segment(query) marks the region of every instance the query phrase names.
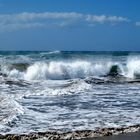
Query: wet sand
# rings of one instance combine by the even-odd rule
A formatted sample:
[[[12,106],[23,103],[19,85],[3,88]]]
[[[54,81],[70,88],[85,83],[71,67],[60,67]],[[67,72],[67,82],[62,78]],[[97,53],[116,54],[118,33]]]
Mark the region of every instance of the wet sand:
[[[135,126],[131,126],[123,128],[105,128],[94,130],[79,130],[71,132],[61,133],[60,133],[56,131],[52,132],[53,131],[39,132],[34,132],[27,134],[12,134],[0,135],[0,140],[4,139],[5,140],[36,140],[34,139],[43,140],[77,140],[75,139],[84,140],[140,140],[140,125],[133,125]]]
[[[86,138],[78,139],[78,140],[136,140],[140,140],[140,131],[138,132],[134,132],[117,135],[109,136],[98,137],[90,138]],[[39,138],[35,137],[37,138],[33,137],[16,137],[12,136],[10,137],[0,138],[0,140],[32,140],[30,139],[35,140],[35,139],[40,140],[66,140],[62,138],[48,137],[49,138],[45,137]],[[73,140],[71,139],[76,140],[77,140],[72,138],[67,138],[67,140]]]
[[[140,132],[133,132],[129,133],[123,134],[111,136],[107,136],[94,138],[90,138],[80,139],[83,140],[140,140]]]

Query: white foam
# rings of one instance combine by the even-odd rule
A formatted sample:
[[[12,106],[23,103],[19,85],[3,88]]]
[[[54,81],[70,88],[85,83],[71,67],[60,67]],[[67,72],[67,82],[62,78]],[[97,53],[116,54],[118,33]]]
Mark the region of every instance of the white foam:
[[[133,58],[129,58],[127,62],[127,67],[126,76],[131,78],[135,78],[136,75],[140,75],[140,58],[139,57],[135,57]]]
[[[48,96],[65,95],[69,95],[74,94],[85,93],[83,92],[88,91],[92,89],[92,85],[88,84],[82,80],[76,79],[71,82],[64,80],[53,80],[53,82],[51,81],[42,82],[41,84],[41,88],[40,90],[40,85],[36,86],[36,87],[33,92],[29,90],[24,93],[23,92],[21,96],[27,97],[31,95],[37,95]]]
[[[108,72],[111,65],[111,63],[110,62],[106,64],[102,63],[93,63],[90,61],[84,61],[78,60],[76,61],[70,62],[58,61],[60,62],[54,61],[52,61],[48,63],[42,62],[38,62],[29,67],[26,72],[24,76],[25,79],[28,80],[41,80],[50,79],[55,80],[61,79],[84,78],[89,76],[93,76],[104,75]]]
[[[20,105],[13,99],[12,99],[11,95],[10,98],[7,94],[6,96],[1,93],[0,100],[1,104],[0,105],[0,109],[2,109],[1,112],[1,116],[0,120],[1,124],[5,124],[10,122],[18,118],[17,117],[17,116],[23,114],[24,112],[24,110],[22,106]]]
[[[16,69],[9,70],[7,66],[3,66],[2,68],[2,72],[7,74],[9,77],[27,80],[61,80],[68,79],[81,78],[85,78],[91,76],[99,77],[105,75],[109,72],[111,67],[114,65],[118,65],[118,66],[120,70],[119,72],[126,77],[133,78],[135,78],[140,75],[140,58],[138,57],[131,57],[124,63],[120,62],[106,61],[108,62],[101,61],[99,62],[91,60],[85,60],[59,61],[41,62],[43,61],[37,62],[36,62],[28,67],[26,71],[22,72]]]

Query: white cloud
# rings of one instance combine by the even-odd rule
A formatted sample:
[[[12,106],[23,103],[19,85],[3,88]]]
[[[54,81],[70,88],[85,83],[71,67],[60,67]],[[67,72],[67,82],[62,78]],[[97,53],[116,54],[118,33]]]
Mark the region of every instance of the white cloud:
[[[127,18],[118,16],[107,16],[103,15],[99,16],[95,15],[87,15],[86,18],[87,21],[92,22],[96,22],[101,23],[110,22],[114,23],[112,22],[128,22],[129,20]]]
[[[23,12],[25,13],[9,14],[0,14],[0,29],[1,31],[10,30],[14,30],[24,28],[30,28],[41,27],[54,26],[58,26],[62,27],[76,24],[79,25],[82,23],[83,24],[88,25],[100,23],[112,23],[127,22],[129,21],[127,18],[118,16],[113,16],[99,15],[85,14],[73,12],[49,12],[37,13]]]
[[[136,26],[140,26],[140,22],[136,22]]]
[[[11,31],[19,29],[30,28],[40,27],[44,27],[44,24],[38,23],[25,23],[27,24],[19,23],[14,23],[10,24],[4,24],[6,25],[0,24],[0,31]]]

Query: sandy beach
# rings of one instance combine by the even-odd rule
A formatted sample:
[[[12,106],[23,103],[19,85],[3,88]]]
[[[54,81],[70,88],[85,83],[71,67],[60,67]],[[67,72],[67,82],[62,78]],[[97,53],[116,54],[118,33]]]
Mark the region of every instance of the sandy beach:
[[[80,139],[83,140],[139,140],[140,138],[140,132],[133,132],[129,133],[123,134],[111,136],[107,136],[94,138],[90,138]]]
[[[118,135],[108,136],[98,137],[88,138],[83,138],[78,140],[139,140],[140,138],[140,131],[138,132],[134,132],[128,133]],[[57,138],[57,139],[54,137],[47,137],[49,138],[45,137],[39,138],[31,137],[33,138],[29,137],[26,137],[22,136],[24,137],[20,136],[22,137],[18,136],[20,137],[13,136],[9,136],[4,138],[0,137],[0,140],[22,140],[20,139],[25,140],[25,139],[28,140],[32,139],[43,140],[63,140],[65,139]],[[66,139],[69,140],[71,140],[71,138]],[[78,139],[73,139],[76,140]]]
[[[133,140],[139,140],[140,138],[140,125],[134,125],[136,126],[132,126],[123,128],[105,128],[94,130],[82,130],[70,132],[61,133],[53,131],[39,132],[34,132],[27,134],[12,134],[0,135],[0,139],[11,140],[28,140],[32,139],[43,140],[74,140],[78,139],[83,140]]]

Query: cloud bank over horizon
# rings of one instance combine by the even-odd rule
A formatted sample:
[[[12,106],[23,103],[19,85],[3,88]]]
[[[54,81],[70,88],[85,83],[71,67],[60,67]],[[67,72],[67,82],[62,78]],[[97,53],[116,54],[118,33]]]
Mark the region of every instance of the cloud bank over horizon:
[[[23,13],[9,14],[0,14],[0,31],[11,31],[21,29],[30,28],[49,27],[64,27],[76,25],[82,25],[86,26],[98,24],[114,24],[128,22],[130,21],[127,17],[117,16],[98,15],[94,14],[86,14],[74,12],[42,12],[38,13],[34,12],[21,12]]]

